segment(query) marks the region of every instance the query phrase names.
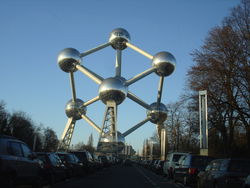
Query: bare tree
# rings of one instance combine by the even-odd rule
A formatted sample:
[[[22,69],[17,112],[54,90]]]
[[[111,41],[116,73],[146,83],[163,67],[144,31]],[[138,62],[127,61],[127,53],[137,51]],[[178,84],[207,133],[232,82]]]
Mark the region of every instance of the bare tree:
[[[10,128],[8,122],[9,124],[9,120],[10,116],[6,109],[5,110],[5,105],[4,101],[0,101],[0,134],[3,134],[10,135]]]
[[[231,14],[224,21],[222,25],[211,30],[203,45],[200,50],[195,50],[192,54],[194,60],[197,64],[191,68],[188,74],[188,86],[191,91],[193,91],[190,98],[197,100],[198,97],[195,98],[199,90],[208,90],[209,122],[209,126],[222,142],[224,155],[232,156],[236,153],[233,148],[237,148],[238,144],[235,140],[235,134],[239,129],[239,127],[245,127],[245,139],[247,139],[247,147],[250,152],[250,86],[250,62],[249,49],[250,41],[250,0],[242,0],[241,4],[232,10]]]
[[[59,141],[56,134],[54,130],[48,127],[44,129],[44,141],[43,150],[49,152],[51,152],[56,151],[59,143]]]

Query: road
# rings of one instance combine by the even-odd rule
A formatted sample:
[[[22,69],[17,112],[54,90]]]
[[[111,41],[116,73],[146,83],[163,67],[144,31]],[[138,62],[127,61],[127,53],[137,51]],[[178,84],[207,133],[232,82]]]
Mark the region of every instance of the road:
[[[82,178],[75,178],[59,183],[53,187],[58,188],[80,188],[84,187],[99,188],[118,188],[116,187],[123,188],[135,188],[133,187],[142,188],[179,188],[184,187],[174,183],[166,179],[165,177],[157,175],[154,173],[148,170],[136,165],[130,166],[116,165],[118,166],[113,166],[99,171],[95,173]]]

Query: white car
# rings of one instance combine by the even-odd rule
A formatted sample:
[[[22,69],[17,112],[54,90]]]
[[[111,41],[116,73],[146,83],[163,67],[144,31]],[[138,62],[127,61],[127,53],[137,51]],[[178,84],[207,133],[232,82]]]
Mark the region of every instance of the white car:
[[[163,174],[169,178],[173,179],[173,172],[176,165],[180,158],[185,155],[188,155],[188,153],[176,152],[171,152],[173,153],[168,153],[167,156],[165,163],[164,161],[163,170]]]

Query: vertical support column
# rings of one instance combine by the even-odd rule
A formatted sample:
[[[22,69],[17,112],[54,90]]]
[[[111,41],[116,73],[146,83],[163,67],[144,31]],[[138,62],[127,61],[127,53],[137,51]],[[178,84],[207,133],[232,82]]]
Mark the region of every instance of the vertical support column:
[[[144,145],[144,160],[147,160],[147,152],[148,142],[146,138]]]
[[[152,140],[150,140],[150,159],[153,160],[154,153],[153,149],[154,151],[154,144]]]
[[[161,155],[160,159],[162,160],[166,160],[167,153],[168,149],[168,141],[167,134],[167,130],[168,129],[164,128],[162,129],[161,130],[161,145],[160,143],[161,149]]]
[[[207,121],[208,123],[207,116],[207,91],[205,90],[203,91],[199,91],[199,114],[200,132],[200,154],[203,155],[208,155],[208,128]]]

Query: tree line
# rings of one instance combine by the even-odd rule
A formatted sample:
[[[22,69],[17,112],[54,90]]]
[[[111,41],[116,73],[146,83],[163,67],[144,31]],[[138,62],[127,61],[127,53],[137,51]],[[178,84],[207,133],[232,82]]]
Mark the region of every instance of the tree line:
[[[58,150],[59,140],[54,130],[50,127],[46,127],[42,124],[36,125],[30,117],[24,112],[20,111],[12,113],[12,114],[7,111],[5,102],[0,100],[0,135],[12,136],[21,140],[27,144],[34,151],[38,152],[42,151],[49,152],[54,152]],[[89,137],[87,144],[80,142],[74,145],[69,149],[74,150],[86,150],[92,153],[95,151],[95,147],[93,145],[94,142],[92,133]],[[61,151],[65,151],[62,148]]]
[[[7,111],[5,102],[1,100],[0,105],[0,134],[2,135],[6,135],[15,137],[23,141],[24,142],[31,148],[35,151],[47,151],[49,152],[56,151],[59,141],[55,132],[52,128],[48,127],[45,127],[41,124],[37,126],[29,116],[24,112],[20,111],[12,113],[12,114]]]

